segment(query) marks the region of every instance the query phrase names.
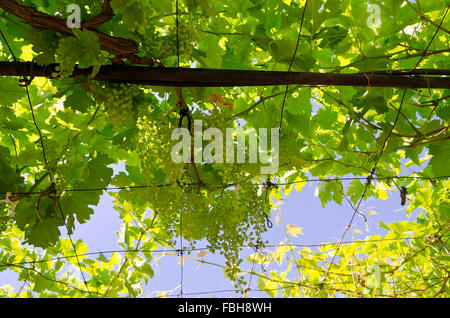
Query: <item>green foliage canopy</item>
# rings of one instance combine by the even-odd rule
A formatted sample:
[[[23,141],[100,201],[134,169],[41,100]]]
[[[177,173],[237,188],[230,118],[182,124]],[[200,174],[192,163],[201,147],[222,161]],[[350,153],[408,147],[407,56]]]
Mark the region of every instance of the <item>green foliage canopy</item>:
[[[90,77],[68,78],[75,68],[91,68],[94,76],[102,65],[129,64],[145,61],[169,66],[256,70],[331,72],[338,73],[449,68],[450,17],[440,24],[450,2],[446,0],[412,1],[309,0],[305,9],[305,1],[277,0],[226,1],[206,0],[179,0],[177,19],[175,1],[122,0],[100,1],[83,0],[27,1],[4,1],[36,9],[45,16],[66,20],[68,4],[79,4],[84,27],[69,34],[55,30],[58,21],[39,28],[0,5],[0,27],[10,47],[1,42],[0,59],[11,61],[14,57],[44,65],[59,64],[57,79],[35,78],[25,90],[14,77],[0,77],[0,192],[3,199],[0,203],[0,271],[11,269],[19,273],[19,280],[27,282],[31,293],[40,297],[139,297],[143,286],[155,274],[150,264],[159,245],[176,248],[178,235],[193,246],[201,239],[207,239],[209,250],[222,253],[227,260],[224,266],[226,277],[234,281],[238,289],[245,285],[243,263],[239,253],[246,243],[256,244],[267,228],[266,218],[295,188],[298,192],[309,178],[320,178],[316,192],[324,207],[332,201],[358,208],[360,199],[386,199],[394,191],[408,197],[406,213],[422,211],[416,221],[382,224],[388,234],[348,244],[326,244],[317,249],[291,247],[287,239],[266,257],[259,250],[245,262],[285,264],[282,270],[258,275],[258,287],[272,296],[297,297],[371,297],[448,296],[448,202],[449,114],[449,90],[360,87],[335,87],[283,86],[180,89],[96,82]],[[279,171],[270,176],[273,186],[259,173],[259,164],[175,164],[171,159],[171,132],[179,125],[180,94],[190,109],[191,120],[202,120],[206,127],[233,128],[242,123],[244,128],[280,128]],[[102,194],[109,186],[119,189],[109,193],[123,222],[118,241],[124,253],[87,257],[88,248],[81,240],[75,242],[60,235],[63,228],[71,236],[77,223],[88,223]],[[0,295],[28,297],[29,292],[1,288]],[[66,261],[83,272],[81,279],[65,271]],[[380,8],[379,24],[370,25],[373,5]],[[111,165],[124,162],[126,171],[114,175]],[[302,234],[298,228],[289,227],[287,236]],[[114,13],[99,23],[93,23],[107,12]],[[288,272],[298,272],[296,281],[287,278]],[[366,179],[375,165],[374,180]],[[346,176],[360,177],[344,183]],[[123,51],[127,43],[131,53]]]

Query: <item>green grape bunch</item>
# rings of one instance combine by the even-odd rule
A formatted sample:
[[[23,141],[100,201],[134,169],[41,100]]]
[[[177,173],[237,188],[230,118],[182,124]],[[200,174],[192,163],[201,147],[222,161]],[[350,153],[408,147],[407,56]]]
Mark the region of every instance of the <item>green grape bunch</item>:
[[[90,85],[90,89],[97,100],[104,105],[107,116],[108,115],[110,123],[118,130],[122,127],[135,123],[138,116],[138,108],[133,99],[139,94],[140,90],[138,86],[121,83],[109,83],[105,85],[94,84]]]
[[[150,19],[153,11],[151,3],[149,1],[131,0],[111,0],[111,6],[113,9],[115,14],[119,14],[121,17],[123,26],[129,30],[133,32],[137,32],[139,34],[144,35],[146,31],[144,27],[151,23]]]
[[[198,181],[192,163],[176,163],[172,160],[171,153],[172,148],[177,141],[171,139],[172,133],[178,126],[179,114],[173,114],[166,116],[145,116],[139,119],[138,126],[140,130],[137,150],[141,163],[141,171],[149,183],[161,185],[153,188],[146,193],[146,198],[150,209],[158,215],[160,225],[175,237],[182,235],[192,246],[198,241],[203,239],[207,241],[212,252],[218,251],[225,257],[230,268],[239,263],[239,252],[246,243],[259,241],[261,236],[267,229],[264,195],[260,193],[260,187],[254,179],[251,164],[196,163],[196,167],[203,183],[203,187],[198,187]],[[233,125],[217,109],[210,112],[202,112],[198,111],[193,114],[193,119],[200,119],[208,126],[218,128],[222,130]]]
[[[198,31],[198,25],[191,19],[179,23],[178,30],[178,35],[179,51],[180,55],[187,56],[191,56],[194,45],[195,42],[199,40]],[[173,46],[173,40],[175,40],[175,47],[176,49],[177,30],[176,25],[170,28],[169,35]]]
[[[148,55],[158,59],[163,59],[179,55],[190,60],[194,48],[197,42],[201,40],[199,32],[201,24],[201,21],[196,17],[190,17],[188,18],[180,19],[178,26],[178,31],[177,28],[176,23],[174,23],[164,29],[158,29],[154,26],[152,26],[146,31],[146,36],[143,40],[143,50],[147,52]],[[178,39],[178,47],[177,44],[177,37]]]

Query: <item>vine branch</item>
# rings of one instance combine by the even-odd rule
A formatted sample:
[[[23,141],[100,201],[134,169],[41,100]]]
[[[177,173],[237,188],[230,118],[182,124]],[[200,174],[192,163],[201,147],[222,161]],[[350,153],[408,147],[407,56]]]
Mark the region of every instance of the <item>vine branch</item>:
[[[114,14],[113,10],[111,6],[111,0],[104,0],[101,12],[87,21],[83,23],[82,22],[82,27],[85,28],[90,29],[95,28],[107,22],[113,18]]]
[[[96,27],[112,18],[114,15],[110,5],[110,0],[106,0],[103,5],[103,8],[101,13],[84,23],[83,27],[98,36],[101,49],[106,51],[119,58],[124,58],[135,64],[157,65],[155,59],[138,57],[139,50],[136,42],[132,40],[111,36],[96,30]],[[0,3],[0,8],[14,15],[30,26],[40,29],[50,30],[73,36],[73,30],[67,26],[67,21],[63,18],[43,13],[36,9],[22,4],[14,0],[2,0]]]

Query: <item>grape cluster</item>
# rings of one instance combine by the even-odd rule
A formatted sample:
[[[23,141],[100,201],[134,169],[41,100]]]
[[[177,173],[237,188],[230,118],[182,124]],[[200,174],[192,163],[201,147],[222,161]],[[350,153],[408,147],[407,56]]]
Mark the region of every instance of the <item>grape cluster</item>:
[[[140,154],[142,165],[146,167],[151,171],[154,171],[154,174],[161,170],[170,178],[174,178],[178,175],[179,165],[173,162],[171,155],[171,149],[175,142],[171,139],[172,131],[177,127],[174,125],[165,121],[154,120],[147,116],[144,116],[139,119],[137,127],[140,129],[139,140],[137,149]]]
[[[145,29],[147,25],[151,24],[151,19],[153,11],[152,5],[149,1],[133,0],[111,0],[111,6],[114,11],[116,15],[121,15],[121,24],[129,30],[133,32],[136,32],[142,35],[146,33]]]
[[[182,23],[179,24],[178,29],[178,39],[180,55],[187,56],[191,56],[193,47],[195,42],[199,40],[198,31],[199,29],[197,24],[191,18],[190,20],[186,20]],[[177,30],[176,25],[171,27],[169,32],[170,44],[172,48],[175,47],[176,49]]]
[[[143,51],[146,51],[148,55],[160,60],[168,57],[177,56],[179,49],[179,56],[190,59],[195,45],[201,38],[199,32],[201,22],[197,19],[193,17],[190,17],[185,19],[180,19],[178,27],[178,49],[177,46],[177,29],[176,24],[171,25],[165,30],[158,30],[153,26],[147,31],[145,39],[143,39]]]
[[[113,127],[119,130],[123,125],[127,126],[136,122],[138,115],[138,109],[134,103],[133,99],[139,94],[139,87],[135,85],[129,85],[122,83],[109,83],[105,85],[91,85],[91,90],[98,101],[104,104],[105,110]]]
[[[162,118],[143,117],[138,122],[138,127],[140,131],[137,150],[141,160],[141,169],[149,183],[166,185],[159,187],[154,187],[145,193],[149,206],[159,217],[159,225],[168,231],[174,237],[181,235],[194,247],[198,240],[204,239],[208,242],[211,252],[218,252],[226,258],[227,275],[239,285],[243,284],[241,277],[237,275],[239,261],[239,251],[248,242],[256,242],[266,230],[264,196],[260,194],[259,187],[249,176],[249,164],[195,163],[204,186],[198,187],[198,181],[193,170],[192,164],[181,163],[177,164],[171,159],[171,151],[173,146],[179,140],[171,140],[172,131],[178,127],[178,114]],[[214,126],[223,130],[230,125],[229,121],[223,119],[223,115],[217,115],[218,110],[214,110],[211,114],[196,112],[193,119],[202,119],[207,126]]]

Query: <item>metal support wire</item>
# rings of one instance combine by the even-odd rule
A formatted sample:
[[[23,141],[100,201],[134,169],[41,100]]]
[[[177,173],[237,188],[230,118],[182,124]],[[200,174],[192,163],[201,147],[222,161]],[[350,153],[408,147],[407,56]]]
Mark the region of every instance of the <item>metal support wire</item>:
[[[184,272],[184,259],[183,236],[183,211],[181,208],[180,213],[180,250],[178,251],[180,264],[180,290],[179,297],[182,298],[183,296]],[[180,60],[179,37],[179,4],[178,0],[176,0],[176,38],[177,60],[177,67],[180,71]],[[189,110],[184,108],[180,100],[179,104],[180,110],[180,121],[179,126],[181,127],[184,116],[188,118],[188,122],[189,130],[190,132],[190,119],[188,115]],[[180,99],[182,95],[182,88],[180,85]],[[180,75],[178,77],[180,81]]]

